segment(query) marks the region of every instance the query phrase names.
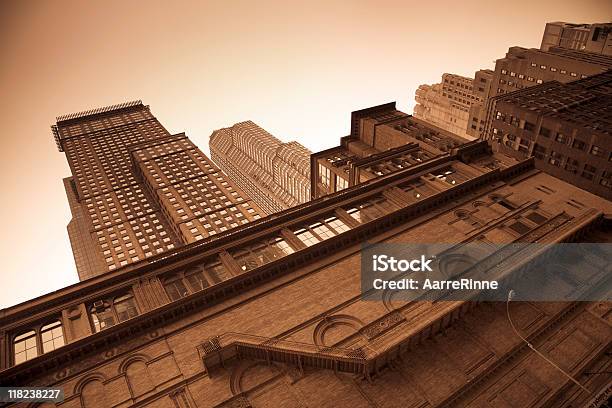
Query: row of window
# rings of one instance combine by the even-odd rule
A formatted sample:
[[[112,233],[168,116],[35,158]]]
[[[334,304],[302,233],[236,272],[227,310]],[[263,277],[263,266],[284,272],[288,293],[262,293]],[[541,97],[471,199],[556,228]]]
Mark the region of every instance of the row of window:
[[[398,210],[399,207],[380,194],[337,210],[332,213],[305,224],[297,225],[288,229],[299,242],[281,233],[269,237],[249,246],[229,250],[228,262],[234,262],[241,274],[294,253],[304,247],[309,247],[350,230],[351,226],[341,218],[348,216],[358,223],[366,223]],[[220,259],[215,260],[171,275],[162,280],[163,288],[172,302],[216,284],[231,277]],[[19,364],[65,345],[63,327],[58,319],[21,333],[13,338],[14,364]],[[138,316],[139,312],[134,296],[130,290],[92,302],[87,309],[91,324],[95,332],[99,332]],[[451,186],[464,181],[468,178],[449,166],[423,177],[445,183]],[[419,179],[399,185],[399,188],[414,195],[417,200],[436,194],[435,190]]]
[[[530,67],[538,67],[543,70],[547,70],[548,69],[552,72],[558,72],[561,74],[568,74],[568,71],[565,69],[558,69],[555,67],[548,67],[543,64],[539,64],[532,62]],[[513,71],[509,71],[505,69],[501,69],[501,74],[505,75],[509,75],[511,77],[517,77],[521,79],[525,77],[523,74],[518,74]],[[575,72],[569,72],[570,77],[577,77],[580,75],[581,78],[586,78],[586,75],[582,74],[579,74]]]

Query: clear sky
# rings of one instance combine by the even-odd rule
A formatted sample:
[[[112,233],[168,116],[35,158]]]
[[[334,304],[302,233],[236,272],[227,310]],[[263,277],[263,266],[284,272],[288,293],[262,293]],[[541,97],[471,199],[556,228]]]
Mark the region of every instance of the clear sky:
[[[599,22],[612,20],[612,2],[608,0],[555,1],[539,0],[385,1],[232,1],[44,1],[4,0],[0,2],[0,139],[1,233],[0,309],[78,282],[66,230],[70,214],[61,179],[71,174],[63,154],[57,151],[49,128],[55,116],[141,98],[170,132],[184,132],[207,153],[207,137],[214,130],[249,118],[282,140],[297,140],[315,152],[335,145],[348,133],[350,111],[390,101],[397,101],[399,108],[411,114],[417,85],[438,82],[444,71],[471,76],[478,68],[492,68],[494,59],[503,57],[509,46],[539,47],[545,21]]]

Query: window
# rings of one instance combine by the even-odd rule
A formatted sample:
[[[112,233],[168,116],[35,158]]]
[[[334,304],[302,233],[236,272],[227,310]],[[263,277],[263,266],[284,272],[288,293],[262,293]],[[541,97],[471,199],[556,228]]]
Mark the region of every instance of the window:
[[[565,166],[565,170],[566,170],[574,174],[578,172],[579,164],[577,160],[573,159],[568,159],[568,160]]]
[[[330,169],[325,166],[321,164],[319,164],[319,175],[321,183],[327,187],[330,187],[331,173]]]
[[[540,65],[540,69],[546,69],[547,68],[546,65]]]
[[[528,81],[533,82],[534,80],[534,78],[530,76],[528,76],[527,79]]]
[[[128,294],[96,301],[90,308],[90,314],[96,333],[108,328],[139,315],[134,298],[131,293],[126,293]]]
[[[538,84],[542,84],[543,82],[543,80],[541,79],[537,79],[536,83]]]
[[[553,72],[557,72],[557,68],[553,67],[550,67],[550,71]]]
[[[295,235],[308,247],[313,245],[319,242],[319,241],[309,230],[305,229],[301,229],[296,231],[295,230]]]
[[[561,166],[561,163],[564,157],[563,155],[557,152],[553,151],[551,151],[549,162],[551,165],[559,167]]]
[[[14,364],[16,365],[36,357],[41,354],[50,352],[65,345],[64,335],[61,322],[62,321],[56,320],[49,323],[42,324],[16,336],[13,340],[13,350]]]
[[[535,67],[538,65],[534,62],[532,62],[531,65],[531,67]]]
[[[584,164],[584,169],[581,175],[584,178],[589,180],[593,180],[596,172],[597,168],[588,164]]]
[[[165,290],[171,301],[175,301],[187,296],[190,294],[183,280],[182,276],[176,276],[169,279],[163,284]]]
[[[573,148],[581,150],[585,150],[586,148],[586,143],[583,141],[579,139],[574,139],[572,146]]]
[[[348,181],[341,177],[337,175],[336,176],[336,191],[339,191],[348,188]]]
[[[41,334],[42,346],[43,354],[54,350],[64,345],[64,337],[61,323],[59,320],[54,322],[46,325],[41,328]]]
[[[567,136],[561,133],[557,133],[555,140],[560,143],[565,144],[566,144],[568,140]]]
[[[593,145],[591,148],[590,152],[592,155],[601,157],[604,156],[604,150],[600,147],[596,145]]]
[[[325,219],[325,223],[332,229],[338,233],[346,232],[347,231],[351,229],[344,223],[344,222],[339,219],[335,217]]]
[[[38,349],[36,332],[33,330],[17,336],[14,340],[14,358],[15,364],[19,364],[23,362],[31,359],[38,356]]]
[[[336,235],[335,234],[327,225],[319,223],[312,225],[308,228],[312,231],[323,240],[325,240],[329,238],[331,238]]]
[[[575,77],[577,77],[577,73],[573,72],[570,72],[570,76]]]
[[[549,138],[551,134],[551,130],[547,128],[542,126],[540,129],[539,135]]]
[[[604,171],[602,175],[601,179],[599,183],[601,185],[608,188],[608,189],[612,189],[612,171]]]
[[[501,72],[504,76],[505,75],[507,74],[507,70],[506,69],[502,69]]]
[[[562,74],[567,74],[567,71],[565,69],[561,69],[560,72]]]
[[[538,144],[535,144],[533,150],[533,156],[540,160],[544,159],[546,154],[546,148]]]
[[[535,124],[527,121],[525,121],[524,126],[524,130],[533,132],[535,129]]]

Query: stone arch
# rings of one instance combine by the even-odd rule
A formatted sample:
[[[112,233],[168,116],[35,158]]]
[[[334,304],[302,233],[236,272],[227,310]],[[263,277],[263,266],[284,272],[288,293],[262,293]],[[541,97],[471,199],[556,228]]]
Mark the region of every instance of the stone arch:
[[[478,262],[471,256],[466,254],[452,254],[445,254],[440,257],[438,266],[441,273],[445,278],[451,278],[459,276],[463,272]]]
[[[104,382],[106,381],[106,377],[98,372],[85,377],[78,382],[75,387],[75,394],[79,394],[82,408],[105,408],[109,406],[106,400],[106,393],[104,389]]]
[[[151,375],[147,364],[150,359],[146,356],[142,354],[138,354],[127,357],[120,365],[120,372],[125,374],[125,377],[132,397],[135,398],[155,389],[155,384]]]
[[[230,389],[232,395],[236,395],[247,392],[262,383],[270,380],[281,373],[281,371],[277,364],[269,364],[265,362],[248,360],[236,365],[230,377]]]
[[[338,342],[336,341],[330,340],[329,335],[330,331],[339,329],[343,332],[346,332],[346,335],[350,335],[358,332],[364,325],[362,321],[352,316],[344,314],[339,314],[337,315],[327,316],[320,321],[315,328],[313,334],[313,342],[319,346],[331,346]],[[324,339],[328,333],[328,340]]]

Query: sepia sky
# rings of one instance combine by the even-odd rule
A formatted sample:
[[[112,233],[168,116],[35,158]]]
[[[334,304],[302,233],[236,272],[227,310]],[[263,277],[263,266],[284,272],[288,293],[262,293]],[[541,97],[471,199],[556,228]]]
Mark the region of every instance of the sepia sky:
[[[170,132],[184,132],[207,153],[207,139],[212,131],[249,118],[282,140],[297,140],[315,152],[335,145],[348,133],[350,111],[395,100],[401,110],[411,113],[418,84],[438,82],[444,71],[471,76],[478,68],[493,68],[495,59],[503,57],[509,46],[539,47],[545,21],[593,22],[612,21],[612,3],[608,0],[558,1],[421,1],[276,1],[119,1],[5,0],[0,2],[0,137],[1,233],[0,309],[78,282],[66,230],[70,214],[61,178],[71,175],[63,153],[57,151],[49,127],[59,115],[141,98]]]

